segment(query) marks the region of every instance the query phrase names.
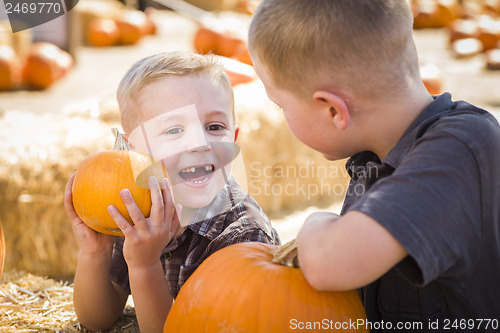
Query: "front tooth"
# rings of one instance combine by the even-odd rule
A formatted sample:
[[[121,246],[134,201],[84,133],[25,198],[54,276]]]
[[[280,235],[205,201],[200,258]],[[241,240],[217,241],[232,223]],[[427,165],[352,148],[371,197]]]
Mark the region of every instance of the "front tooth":
[[[206,166],[205,167],[206,171],[211,171],[212,169],[212,167],[208,165]]]
[[[195,172],[196,168],[195,170],[195,167],[192,167],[191,170],[191,172]]]

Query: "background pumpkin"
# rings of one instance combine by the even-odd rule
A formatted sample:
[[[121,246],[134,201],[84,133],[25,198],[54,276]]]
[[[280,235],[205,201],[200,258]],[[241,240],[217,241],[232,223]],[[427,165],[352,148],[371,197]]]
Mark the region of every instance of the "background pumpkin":
[[[0,45],[0,91],[4,90],[8,90],[14,88],[18,84],[20,71],[17,56],[13,48],[7,45]]]
[[[366,318],[364,310],[356,291],[338,292],[323,292],[315,290],[308,284],[299,268],[285,266],[272,262],[274,256],[280,262],[287,262],[293,257],[294,243],[286,245],[279,251],[273,253],[278,247],[267,244],[252,242],[234,244],[218,251],[205,260],[187,281],[181,290],[170,311],[164,327],[164,332],[266,332],[294,332],[291,318],[301,322],[320,322],[326,318],[334,325]],[[367,332],[362,326],[357,332]],[[292,257],[289,256],[289,249],[292,253]]]
[[[27,57],[22,71],[23,83],[32,88],[37,89],[45,89],[64,76],[73,64],[72,57],[65,51],[53,44],[45,42],[38,42],[33,45]]]
[[[200,24],[194,36],[193,45],[196,51],[202,54],[213,53],[217,53],[217,39],[218,33],[211,29],[207,27]]]
[[[151,176],[156,176],[160,182],[167,174],[158,163],[152,164],[151,157],[141,153],[130,151],[119,134],[115,134],[119,137],[114,150],[104,151],[93,154],[83,161],[76,173],[72,189],[73,195],[73,205],[78,215],[88,226],[97,231],[106,234],[123,236],[123,234],[107,211],[108,205],[114,205],[125,218],[132,224],[134,224],[119,194],[122,189],[128,189],[144,216],[148,217],[151,209],[151,197],[146,180]]]
[[[89,44],[93,46],[103,47],[116,45],[118,43],[120,36],[120,31],[115,21],[110,18],[96,18],[91,21],[87,29],[86,37]]]
[[[120,33],[119,40],[121,44],[126,45],[131,45],[137,43],[144,36],[148,33],[149,29],[148,24],[148,20],[147,16],[143,12],[136,10],[124,10],[120,12],[115,21],[118,26]]]

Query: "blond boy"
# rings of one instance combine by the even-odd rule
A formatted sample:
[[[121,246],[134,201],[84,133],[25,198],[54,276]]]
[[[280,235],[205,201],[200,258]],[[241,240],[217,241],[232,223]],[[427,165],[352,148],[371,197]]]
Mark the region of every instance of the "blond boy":
[[[160,186],[154,178],[149,183],[153,205],[148,219],[143,216],[126,189],[119,192],[135,224],[131,226],[112,205],[109,212],[126,237],[120,238],[100,234],[87,227],[77,216],[71,204],[71,177],[66,190],[65,203],[80,249],[75,279],[74,296],[75,311],[82,325],[91,330],[104,330],[111,327],[120,317],[129,293],[133,296],[139,326],[142,332],[162,332],[164,322],[174,299],[184,283],[205,258],[219,249],[234,243],[252,241],[279,244],[279,240],[269,221],[256,202],[245,193],[231,174],[231,163],[234,156],[234,145],[238,132],[234,117],[232,89],[222,67],[212,58],[191,53],[173,52],[148,57],[136,63],[123,78],[118,90],[118,96],[123,128],[131,149],[148,153],[163,163],[168,172],[170,181],[162,180]],[[171,195],[171,188],[174,196],[176,207]]]
[[[264,0],[255,14],[249,30],[249,48],[256,71],[264,83],[269,98],[281,107],[293,135],[331,160],[349,157],[347,168],[352,178],[340,217],[328,212],[316,212],[307,219],[297,238],[299,258],[304,275],[313,287],[323,290],[343,290],[359,288],[369,320],[366,325],[373,332],[388,330],[431,331],[450,329],[491,330],[498,328],[500,308],[500,240],[500,130],[497,122],[489,113],[464,102],[453,102],[449,93],[438,96],[430,96],[421,81],[417,55],[412,35],[412,15],[406,0]]]

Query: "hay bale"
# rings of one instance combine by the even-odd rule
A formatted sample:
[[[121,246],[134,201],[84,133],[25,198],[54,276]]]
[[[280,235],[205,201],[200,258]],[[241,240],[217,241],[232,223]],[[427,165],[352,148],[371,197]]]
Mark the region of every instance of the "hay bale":
[[[78,248],[63,206],[64,187],[68,179],[84,158],[97,151],[111,148],[113,144],[113,137],[107,124],[97,119],[65,116],[52,114],[36,115],[31,113],[8,111],[0,119],[0,140],[3,144],[0,149],[0,219],[3,223],[6,241],[6,252],[5,271],[16,269],[25,270],[35,274],[61,278],[73,278]]]
[[[291,133],[281,111],[276,110],[275,105],[269,101],[261,81],[238,86],[234,88],[235,96],[237,122],[240,126],[240,132],[237,144],[241,147],[246,177],[248,193],[254,197],[266,213],[272,217],[278,217],[296,210],[311,206],[326,207],[343,199],[346,191],[349,177],[345,169],[345,160],[332,162],[325,159],[321,154],[314,151],[297,140]]]
[[[16,333],[23,332],[88,332],[78,322],[72,303],[73,293],[73,285],[34,275],[25,272],[11,271],[2,278],[0,286],[0,331]],[[122,332],[135,333],[139,332],[134,310],[132,305],[128,303],[120,320],[107,332],[112,333]]]

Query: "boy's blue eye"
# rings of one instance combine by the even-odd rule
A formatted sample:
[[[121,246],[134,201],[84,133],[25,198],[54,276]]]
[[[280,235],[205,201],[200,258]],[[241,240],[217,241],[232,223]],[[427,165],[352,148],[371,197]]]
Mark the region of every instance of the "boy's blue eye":
[[[211,124],[207,126],[207,130],[212,131],[218,131],[226,128],[225,127],[225,126],[221,124]]]
[[[164,134],[173,135],[175,135],[181,133],[183,130],[182,129],[178,127],[173,127],[175,128],[171,128],[165,131]]]

